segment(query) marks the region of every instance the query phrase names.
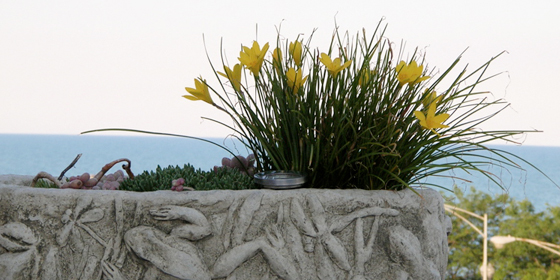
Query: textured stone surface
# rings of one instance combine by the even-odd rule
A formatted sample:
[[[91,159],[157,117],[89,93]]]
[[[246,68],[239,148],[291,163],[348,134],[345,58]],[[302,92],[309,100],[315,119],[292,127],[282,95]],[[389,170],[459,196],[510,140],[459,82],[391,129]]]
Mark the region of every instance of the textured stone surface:
[[[447,239],[450,223],[445,215],[441,196],[435,191],[428,189],[417,190],[421,197],[409,190],[397,192],[387,191],[301,189],[277,191],[271,190],[175,192],[167,191],[139,193],[119,191],[98,191],[41,189],[17,186],[0,177],[0,274],[7,279],[102,279],[150,279],[443,279],[448,257]]]

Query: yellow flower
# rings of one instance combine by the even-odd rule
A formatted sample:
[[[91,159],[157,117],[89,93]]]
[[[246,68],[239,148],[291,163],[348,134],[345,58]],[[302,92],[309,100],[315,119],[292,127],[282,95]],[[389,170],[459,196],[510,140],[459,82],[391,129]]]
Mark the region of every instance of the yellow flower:
[[[243,65],[248,69],[256,76],[258,76],[263,62],[264,61],[264,57],[269,47],[268,43],[265,44],[261,50],[260,46],[255,40],[251,48],[243,46],[243,51],[240,52],[240,57],[238,58],[242,65]]]
[[[327,69],[331,75],[335,78],[339,72],[346,68],[350,65],[352,61],[351,60],[347,61],[343,64],[341,63],[341,59],[339,58],[334,59],[334,61],[326,54],[325,53],[321,53],[320,61],[327,67]]]
[[[433,91],[429,93],[427,88],[424,94],[424,97],[422,101],[424,108],[427,108],[433,103],[437,105],[441,102],[442,96],[443,95],[437,96],[437,92]]]
[[[240,64],[236,64],[236,66],[235,64],[232,71],[229,67],[228,67],[224,65],[224,69],[225,73],[219,72],[217,73],[229,79],[235,91],[239,92],[241,87],[241,71],[242,69]]]
[[[276,48],[272,53],[273,61],[273,65],[277,72],[280,73],[280,71],[282,63],[282,52],[280,48]]]
[[[272,53],[273,61],[276,63],[281,63],[282,59],[282,52],[280,48],[276,48]]]
[[[289,51],[293,58],[296,65],[299,66],[301,65],[302,53],[302,46],[301,42],[297,41],[293,42],[291,42],[289,46]]]
[[[293,89],[293,94],[297,93],[300,87],[304,84],[308,77],[309,76],[306,76],[302,78],[302,71],[300,70],[296,70],[293,68],[289,68],[286,74],[288,86]]]
[[[199,79],[194,79],[195,84],[195,88],[193,88],[185,87],[186,91],[192,95],[183,95],[184,98],[195,101],[199,100],[204,101],[210,104],[214,105],[214,103],[210,96],[208,87],[205,80],[202,80],[202,78],[197,78]]]
[[[397,78],[401,86],[405,84],[413,85],[429,78],[428,76],[421,77],[423,70],[423,65],[417,66],[416,60],[407,65],[404,61],[401,61],[395,69],[397,73]]]
[[[440,135],[434,130],[440,128],[446,128],[450,126],[441,124],[449,118],[449,114],[443,113],[436,116],[435,114],[436,108],[436,104],[432,103],[428,108],[427,115],[420,111],[415,111],[414,113],[417,118],[420,122],[422,128],[430,130],[439,136]]]
[[[367,86],[372,76],[373,76],[377,73],[376,72],[375,70],[365,70],[367,71],[362,71],[358,81],[358,85],[363,88]]]

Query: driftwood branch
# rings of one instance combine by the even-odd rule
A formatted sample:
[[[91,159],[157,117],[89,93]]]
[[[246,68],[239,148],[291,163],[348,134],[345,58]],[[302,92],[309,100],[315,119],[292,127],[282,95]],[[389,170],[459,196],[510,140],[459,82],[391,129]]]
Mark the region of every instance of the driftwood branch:
[[[64,169],[61,173],[58,178],[59,181],[62,180],[63,177],[66,172],[75,165],[82,155],[81,153],[77,155],[75,159],[71,162],[69,166]]]
[[[95,178],[99,181],[103,177],[105,173],[109,170],[116,164],[124,161],[128,163],[129,164],[123,164],[122,167],[126,172],[130,179],[134,179],[134,175],[130,169],[131,163],[130,159],[122,158],[113,161],[107,164],[102,168],[100,172],[96,174]]]
[[[38,181],[38,180],[43,179],[47,179],[51,181],[55,184],[60,188],[62,185],[62,183],[50,174],[46,172],[42,171],[43,172],[39,172],[33,179],[31,185],[31,187],[34,187]]]
[[[80,178],[67,182],[62,182],[63,175],[71,168],[74,166],[81,156],[81,154],[78,154],[71,164],[63,171],[58,179],[46,172],[39,172],[32,181],[31,187],[35,187],[36,183],[41,179],[47,179],[53,182],[57,187],[62,188],[67,188],[78,189],[83,187],[90,188],[94,187],[102,179],[106,172],[112,168],[116,164],[120,162],[125,162],[128,164],[123,164],[122,167],[126,172],[130,179],[134,179],[134,175],[130,169],[131,163],[130,159],[123,158],[115,160],[107,164],[92,178],[90,178],[88,173],[84,173],[81,177],[88,176],[84,179]]]

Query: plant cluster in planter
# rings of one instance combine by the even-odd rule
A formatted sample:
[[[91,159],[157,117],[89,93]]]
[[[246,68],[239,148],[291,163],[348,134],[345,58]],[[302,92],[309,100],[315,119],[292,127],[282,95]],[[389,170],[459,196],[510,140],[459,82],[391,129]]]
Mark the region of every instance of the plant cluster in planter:
[[[100,190],[98,189],[110,190],[114,190],[118,189],[119,185],[126,177],[123,171],[119,170],[111,174],[106,174],[115,164],[122,162],[126,162],[121,166],[128,176],[128,178],[133,179],[134,175],[131,170],[131,160],[124,158],[115,160],[104,165],[98,173],[94,177],[87,172],[77,176],[72,176],[68,178],[64,177],[65,173],[77,163],[81,156],[79,153],[78,156],[73,160],[69,166],[62,171],[58,178],[44,171],[38,173],[33,179],[31,185],[33,187],[52,188],[89,189]]]
[[[55,181],[51,180],[46,176],[40,179],[49,179],[49,180],[36,180],[35,187],[43,188],[80,189],[103,190],[118,190],[121,183],[126,179],[128,179],[121,170],[116,171],[116,172],[103,175],[99,181],[86,172],[78,176],[72,176],[67,178],[63,178],[59,181],[62,185],[59,184]]]
[[[215,166],[212,171],[204,171],[200,169],[195,169],[191,164],[186,164],[182,167],[176,166],[170,166],[163,168],[158,165],[155,171],[147,171],[132,177],[126,177],[121,170],[111,173],[105,174],[108,170],[107,165],[96,176],[92,176],[88,173],[84,173],[79,176],[72,176],[68,178],[63,177],[64,173],[57,179],[51,175],[44,172],[40,172],[33,181],[33,186],[41,188],[62,188],[100,190],[115,190],[138,191],[143,192],[147,191],[168,190],[170,189],[175,191],[192,190],[233,189],[235,190],[256,188],[253,182],[252,175],[254,157],[250,156],[246,158],[239,155],[232,158],[223,157],[221,167]],[[69,169],[76,161],[64,171]],[[127,167],[129,169],[130,161]],[[113,166],[116,161],[109,168]]]
[[[236,65],[228,65],[223,54],[219,71],[210,63],[218,83],[214,85],[202,77],[195,79],[193,88],[187,87],[186,99],[205,102],[228,114],[233,121],[232,125],[216,121],[230,129],[255,157],[255,171],[292,170],[308,174],[310,188],[351,188],[399,190],[421,184],[427,176],[447,176],[449,170],[460,169],[469,173],[478,172],[500,185],[498,176],[484,171],[487,165],[520,168],[512,158],[522,160],[505,151],[485,146],[493,140],[513,141],[511,137],[528,131],[485,131],[479,127],[509,105],[503,99],[493,100],[488,92],[476,90],[478,86],[495,75],[486,76],[486,71],[496,56],[471,72],[464,68],[458,70],[458,74],[450,76],[460,62],[460,56],[442,71],[424,68],[424,57],[417,50],[406,58],[402,52],[397,53],[390,41],[384,37],[384,30],[380,23],[370,37],[364,31],[352,37],[347,33],[334,32],[331,43],[325,50],[314,49],[311,45],[311,35],[306,42],[301,36],[292,41],[279,36],[274,49],[270,50],[270,43],[260,44],[255,41],[250,46],[242,46]],[[97,131],[122,130],[168,135],[172,134],[123,129],[102,129]],[[491,152],[491,157],[481,154],[486,151]]]
[[[410,55],[405,55],[402,48],[397,52],[393,44],[384,35],[385,30],[380,23],[370,36],[364,31],[353,36],[335,29],[330,45],[323,49],[312,48],[312,35],[306,40],[300,36],[291,41],[279,35],[275,47],[271,50],[269,43],[261,44],[255,41],[240,50],[237,63],[231,66],[223,53],[219,68],[209,59],[217,83],[212,83],[201,77],[194,80],[194,87],[187,87],[186,99],[205,102],[230,116],[234,124],[208,119],[230,128],[251,154],[255,154],[255,171],[290,170],[308,174],[310,188],[351,188],[399,190],[420,185],[429,176],[447,176],[449,171],[459,169],[472,173],[480,173],[500,186],[499,177],[484,170],[487,165],[520,168],[515,161],[521,159],[505,151],[485,146],[491,141],[500,140],[512,141],[512,137],[529,131],[484,130],[479,127],[509,105],[503,99],[493,99],[489,92],[477,90],[478,86],[496,75],[485,75],[495,56],[473,71],[458,68],[460,56],[443,70],[426,69],[423,55],[416,50]],[[84,132],[119,130],[195,138],[188,136],[128,129],[100,129]],[[482,155],[488,150],[492,156]]]
[[[121,183],[120,190],[139,191],[171,190],[174,180],[183,179],[183,186],[198,190],[229,189],[234,189],[234,190],[255,188],[252,178],[242,173],[238,170],[230,168],[219,168],[215,171],[203,171],[200,169],[195,169],[192,165],[188,164],[182,167],[176,166],[169,166],[165,168],[158,167],[153,171],[145,171],[137,176],[132,180],[126,180]]]

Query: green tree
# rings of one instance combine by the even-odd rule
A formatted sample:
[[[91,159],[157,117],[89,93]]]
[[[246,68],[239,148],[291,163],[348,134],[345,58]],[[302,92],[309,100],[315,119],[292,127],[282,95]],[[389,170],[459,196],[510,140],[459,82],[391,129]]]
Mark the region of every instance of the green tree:
[[[450,251],[447,273],[447,279],[482,279],[479,270],[483,260],[483,237],[479,234],[470,226],[452,214],[448,214],[453,222],[453,229],[448,238]],[[504,218],[507,204],[511,203],[513,200],[506,195],[501,195],[494,198],[488,194],[478,191],[473,186],[467,194],[457,186],[454,190],[455,197],[446,197],[446,203],[464,209],[482,216],[484,213],[488,213],[488,232],[489,236],[496,235],[498,231],[497,226]],[[483,229],[483,222],[478,219],[463,215],[471,221],[475,226],[481,230]],[[489,245],[489,256],[491,253],[491,249]]]
[[[506,236],[508,235],[538,240],[556,244],[560,244],[560,222],[553,222],[560,219],[560,207],[549,207],[543,212],[536,213],[532,204],[528,201],[517,201],[505,194],[493,197],[472,187],[467,194],[461,189],[455,188],[455,197],[446,197],[446,203],[482,215],[488,213],[488,233],[489,237],[497,235]],[[489,241],[488,250],[488,262],[495,268],[494,279],[560,279],[560,256],[554,254],[534,245],[523,242],[515,242],[508,244],[502,249],[496,249]],[[453,230],[449,237],[450,252],[447,273],[447,279],[482,279],[480,271],[483,255],[483,238],[468,225],[453,214],[449,214],[453,224]],[[466,217],[477,227],[482,230],[483,222],[475,218]]]
[[[515,242],[506,245],[502,250],[495,250],[493,255],[496,271],[494,279],[545,279],[549,280],[556,279],[560,279],[560,256],[554,254],[536,246],[525,242]],[[503,236],[508,235],[538,240],[555,244],[560,244],[560,224],[558,221],[560,217],[560,207],[547,207],[546,211],[536,213],[532,204],[527,201],[518,202],[510,204],[506,209],[506,219],[500,223],[499,235]]]

